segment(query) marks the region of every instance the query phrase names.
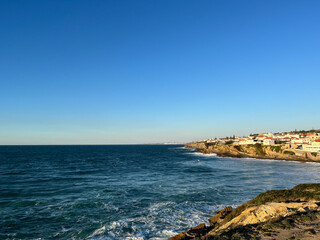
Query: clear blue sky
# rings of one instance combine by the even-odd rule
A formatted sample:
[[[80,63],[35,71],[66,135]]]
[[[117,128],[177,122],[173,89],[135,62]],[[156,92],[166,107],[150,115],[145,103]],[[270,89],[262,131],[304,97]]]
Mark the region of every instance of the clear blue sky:
[[[1,0],[0,8],[0,144],[75,144],[150,143],[170,141],[188,141],[235,134],[242,135],[257,132],[320,128],[320,1],[270,0],[233,1],[223,0],[199,1],[178,0],[94,1],[49,0],[29,1]]]

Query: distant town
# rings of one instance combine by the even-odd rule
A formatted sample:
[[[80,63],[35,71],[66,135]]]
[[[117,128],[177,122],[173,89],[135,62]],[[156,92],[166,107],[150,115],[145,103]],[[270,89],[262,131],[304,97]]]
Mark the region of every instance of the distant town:
[[[214,138],[202,140],[204,142],[213,144],[215,143],[219,144],[238,145],[250,145],[254,144],[283,146],[288,149],[303,150],[301,151],[313,152],[317,153],[320,152],[320,130],[311,130],[307,131],[302,130],[302,131],[283,132],[277,133],[270,133],[272,132],[267,133],[251,134],[247,136],[240,137],[236,136],[221,138]]]

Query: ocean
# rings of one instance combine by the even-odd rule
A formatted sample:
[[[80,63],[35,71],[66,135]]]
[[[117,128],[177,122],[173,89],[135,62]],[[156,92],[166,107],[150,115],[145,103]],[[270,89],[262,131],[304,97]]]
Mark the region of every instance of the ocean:
[[[290,188],[300,183],[320,182],[320,164],[270,160],[225,158],[219,157],[214,154],[206,155],[175,145],[99,145],[97,146],[0,146],[0,239],[165,239],[207,220],[219,210],[229,205],[235,207],[267,190]]]

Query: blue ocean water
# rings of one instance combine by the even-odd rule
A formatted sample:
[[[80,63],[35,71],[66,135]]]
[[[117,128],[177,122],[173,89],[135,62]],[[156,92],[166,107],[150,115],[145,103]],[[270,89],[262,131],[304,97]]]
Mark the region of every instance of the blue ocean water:
[[[236,206],[269,189],[281,189],[305,182],[320,182],[320,164],[268,160],[223,158],[212,155],[204,155],[179,146],[167,145],[131,145],[129,146],[0,146],[0,239],[152,239],[166,239],[181,231],[205,221],[217,211],[228,205]]]

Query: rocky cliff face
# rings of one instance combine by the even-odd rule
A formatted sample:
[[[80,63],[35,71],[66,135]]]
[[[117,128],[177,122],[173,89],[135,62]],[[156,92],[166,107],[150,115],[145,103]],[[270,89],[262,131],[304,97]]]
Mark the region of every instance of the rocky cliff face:
[[[283,146],[277,145],[271,146],[267,146],[258,144],[252,145],[229,145],[211,144],[203,142],[192,142],[194,143],[189,143],[185,145],[185,147],[194,149],[200,152],[205,153],[215,153],[223,157],[236,157],[240,158],[245,157],[261,158],[274,159],[278,159],[298,161],[320,161],[320,154],[317,154],[308,152],[304,152],[299,150],[289,149]]]
[[[241,214],[217,229],[213,232],[220,232],[226,230],[234,229],[240,226],[244,226],[252,224],[257,224],[265,222],[274,218],[286,217],[297,214],[305,213],[309,211],[316,212],[320,211],[319,202],[315,201],[309,201],[307,202],[300,202],[278,203],[273,203],[273,202],[265,204],[259,206],[251,207],[241,212]]]
[[[278,190],[268,191],[259,195],[255,198],[233,210],[229,207],[225,208],[209,219],[210,226],[206,226],[204,223],[194,228],[188,230],[170,239],[171,240],[182,240],[201,239],[206,240],[213,239],[217,240],[236,239],[320,239],[320,184],[303,184],[297,186],[290,190]]]

